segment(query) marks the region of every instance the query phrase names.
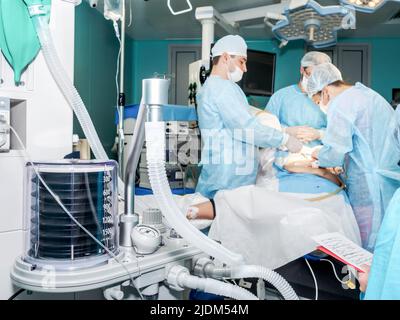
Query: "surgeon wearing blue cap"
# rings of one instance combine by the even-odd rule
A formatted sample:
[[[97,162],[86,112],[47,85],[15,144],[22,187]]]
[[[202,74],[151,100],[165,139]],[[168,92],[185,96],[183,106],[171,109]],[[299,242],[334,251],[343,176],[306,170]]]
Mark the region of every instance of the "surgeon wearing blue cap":
[[[305,54],[302,59],[300,69],[301,79],[299,83],[284,88],[277,91],[270,99],[265,109],[277,116],[284,130],[288,133],[295,136],[308,146],[313,147],[321,144],[321,140],[323,136],[326,126],[326,114],[307,96],[306,91],[307,83],[314,67],[322,63],[331,62],[330,57],[322,52],[311,51]]]
[[[198,114],[203,146],[201,165],[202,169],[196,191],[211,199],[218,190],[232,189],[246,185],[255,184],[258,166],[258,147],[274,147],[285,146],[290,152],[299,152],[303,144],[297,139],[286,133],[261,125],[257,119],[249,113],[249,105],[245,95],[237,84],[247,70],[246,66],[247,56],[247,45],[242,37],[230,35],[222,38],[216,42],[212,50],[213,66],[211,74],[198,94]]]
[[[315,151],[314,156],[318,160],[320,167],[343,167],[345,171],[344,179],[351,204],[360,230],[363,247],[373,253],[380,227],[389,203],[395,192],[400,186],[400,169],[399,164],[400,156],[398,115],[387,101],[376,92],[360,83],[353,85],[348,84],[343,81],[341,73],[333,64],[325,63],[315,67],[307,85],[307,92],[323,110],[327,110],[327,128],[322,141],[324,145],[319,151]]]

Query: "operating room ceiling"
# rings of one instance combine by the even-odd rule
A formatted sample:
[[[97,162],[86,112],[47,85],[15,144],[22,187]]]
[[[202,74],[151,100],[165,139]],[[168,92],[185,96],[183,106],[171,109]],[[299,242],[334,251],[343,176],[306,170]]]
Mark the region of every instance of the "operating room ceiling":
[[[195,18],[195,11],[177,16],[173,16],[168,9],[166,0],[127,0],[127,18],[129,21],[129,1],[132,1],[132,15],[133,19],[132,24],[127,30],[128,35],[133,38],[139,40],[162,39],[197,39],[201,38],[201,25]],[[390,2],[375,13],[371,14],[361,13],[357,12],[357,26],[356,30],[344,30],[339,32],[339,37],[395,37],[400,36],[400,19],[390,19],[400,11],[400,3]],[[191,0],[193,7],[208,6],[212,5],[221,13],[277,3],[280,1],[264,0]],[[248,39],[264,39],[273,38],[270,28],[259,22],[253,25],[242,26],[239,33]],[[186,5],[186,0],[172,0],[172,4],[176,10],[183,9]],[[319,0],[320,5],[337,5],[339,1],[331,0]],[[221,28],[216,27],[216,37],[223,36],[225,33]]]

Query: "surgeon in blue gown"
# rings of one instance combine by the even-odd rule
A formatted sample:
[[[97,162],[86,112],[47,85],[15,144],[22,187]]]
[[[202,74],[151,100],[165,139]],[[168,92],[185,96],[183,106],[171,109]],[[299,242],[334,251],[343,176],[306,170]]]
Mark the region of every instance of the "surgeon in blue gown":
[[[395,112],[388,102],[376,92],[360,83],[349,85],[343,81],[340,71],[333,64],[327,63],[315,67],[308,83],[307,91],[319,105],[323,109],[327,110],[327,128],[322,141],[324,146],[313,155],[318,161],[320,167],[343,167],[345,171],[344,180],[347,187],[348,196],[360,229],[362,243],[364,248],[373,252],[378,233],[386,209],[394,193],[400,186],[400,150],[398,136],[399,126]]]
[[[359,274],[359,280],[361,284],[361,291],[366,291],[364,299],[369,300],[400,300],[400,189],[397,190],[388,207],[380,230],[378,236],[374,253],[371,270],[365,274]]]
[[[322,63],[331,62],[330,57],[322,52],[311,51],[305,54],[301,60],[300,73],[300,82],[284,88],[277,91],[270,99],[265,110],[277,116],[285,132],[293,135],[303,142],[307,147],[313,147],[321,145],[321,140],[326,128],[326,114],[306,93],[307,82],[312,73],[314,67]],[[330,193],[337,191],[337,186],[331,182],[321,177],[315,175],[303,173],[290,173],[275,162],[276,176],[279,181],[279,192],[305,193],[309,194]],[[287,152],[279,151],[275,154],[275,158],[283,158],[289,154]],[[340,193],[346,198],[345,192]]]
[[[236,82],[240,81],[246,69],[247,53],[247,45],[242,37],[229,35],[218,40],[212,49],[213,63],[212,73],[198,93],[198,115],[203,144],[201,160],[201,172],[196,191],[209,198],[213,198],[217,191],[236,188],[246,185],[255,184],[259,161],[258,152],[258,147],[277,147],[284,146],[292,152],[300,152],[303,143],[290,135],[262,125],[259,121],[249,113],[249,106],[245,95]]]
[[[295,136],[308,146],[313,147],[321,144],[321,140],[326,126],[326,114],[310,99],[306,93],[307,82],[312,73],[314,67],[322,63],[331,62],[330,57],[322,52],[311,51],[305,54],[302,59],[300,69],[301,79],[299,83],[284,88],[277,91],[270,99],[266,107],[266,110],[277,116],[281,124],[286,132]]]
[[[360,290],[366,293],[361,297],[366,300],[400,300],[400,220],[400,189],[397,189],[388,206],[380,229],[377,237],[371,269],[364,266],[367,271],[366,273],[359,273]],[[398,125],[397,134],[397,140],[400,144],[400,108],[398,107],[395,112]]]

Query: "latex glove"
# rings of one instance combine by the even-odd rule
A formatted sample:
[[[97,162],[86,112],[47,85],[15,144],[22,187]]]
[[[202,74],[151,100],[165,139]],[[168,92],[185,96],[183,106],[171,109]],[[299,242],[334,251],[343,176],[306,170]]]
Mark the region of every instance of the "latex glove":
[[[319,148],[315,150],[314,150],[311,155],[312,158],[314,159],[318,159],[320,148]]]
[[[339,175],[343,173],[344,172],[343,168],[339,167],[335,167],[333,168],[327,168],[328,171],[335,175]]]
[[[297,131],[296,137],[303,142],[306,143],[316,140],[320,140],[321,139],[321,135],[320,131],[310,127],[300,127]]]
[[[262,169],[263,172],[266,172],[272,169],[273,164],[275,160],[275,149],[271,148],[267,148],[265,149],[261,149],[260,152],[260,165]]]
[[[286,133],[295,137],[297,137],[297,134],[303,129],[307,127],[303,126],[290,126],[292,127],[287,127],[283,128],[283,131]]]
[[[289,152],[296,153],[300,152],[303,146],[303,144],[296,138],[290,135],[289,135],[287,140],[285,144],[285,146],[288,150]]]
[[[366,272],[358,272],[358,278],[360,285],[360,290],[361,292],[365,292],[367,287],[369,274],[370,270],[370,266],[366,265],[364,265],[362,266],[365,271]]]

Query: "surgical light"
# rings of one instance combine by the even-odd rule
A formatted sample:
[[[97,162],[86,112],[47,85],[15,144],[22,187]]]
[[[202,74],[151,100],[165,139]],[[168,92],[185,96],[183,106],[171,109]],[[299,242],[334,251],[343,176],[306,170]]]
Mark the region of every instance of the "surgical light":
[[[345,5],[349,5],[353,6],[355,10],[366,13],[372,13],[376,11],[382,7],[386,2],[390,1],[392,0],[340,0],[341,3]]]
[[[333,45],[337,42],[337,31],[341,29],[350,28],[354,27],[355,23],[355,16],[350,9],[342,6],[331,6],[323,7],[314,1],[310,1],[295,8],[289,8],[284,11],[285,19],[276,23],[272,30],[273,34],[283,43],[293,40],[303,39],[315,48],[321,48]]]

